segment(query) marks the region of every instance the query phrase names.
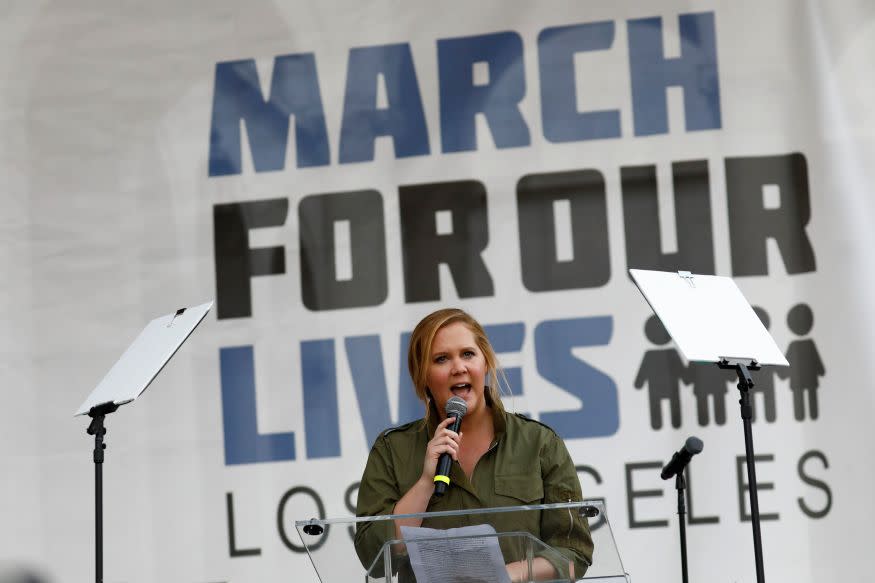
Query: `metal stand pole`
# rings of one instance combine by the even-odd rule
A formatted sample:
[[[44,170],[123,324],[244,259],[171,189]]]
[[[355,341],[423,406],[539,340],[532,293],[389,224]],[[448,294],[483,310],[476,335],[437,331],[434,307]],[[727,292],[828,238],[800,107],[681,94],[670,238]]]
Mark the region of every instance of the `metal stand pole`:
[[[760,370],[755,361],[748,365],[742,363],[723,360],[718,364],[719,368],[736,370],[739,380],[737,387],[740,391],[740,406],[744,432],[746,461],[748,480],[748,491],[750,503],[753,535],[757,583],[764,583],[764,570],[759,508],[758,503],[758,493],[752,432],[752,409],[750,393],[750,389],[754,387],[754,383],[750,374],[750,370]]]
[[[685,496],[684,492],[686,487],[685,479],[682,471],[676,474],[676,486],[678,498],[678,512],[681,556],[682,576],[682,583],[688,583],[687,551],[685,526],[686,518]]]
[[[92,420],[87,430],[88,435],[94,435],[95,441],[93,453],[93,459],[95,467],[95,583],[103,583],[103,533],[102,524],[103,520],[102,503],[102,467],[104,460],[104,451],[107,445],[103,442],[106,431],[104,425],[105,415],[116,410],[118,406],[112,403],[108,403],[91,409],[89,413]]]

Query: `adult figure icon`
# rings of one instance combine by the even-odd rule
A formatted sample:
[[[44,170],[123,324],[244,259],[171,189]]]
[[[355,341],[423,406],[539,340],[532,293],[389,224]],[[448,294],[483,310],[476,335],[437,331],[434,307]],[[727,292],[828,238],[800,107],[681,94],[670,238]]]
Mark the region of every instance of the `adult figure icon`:
[[[668,400],[670,407],[671,424],[675,428],[681,427],[680,383],[685,380],[687,370],[677,350],[673,348],[649,350],[645,352],[635,380],[635,389],[642,389],[646,383],[648,388],[651,427],[656,430],[661,429],[663,424],[662,413],[662,402]],[[672,339],[656,315],[652,315],[645,324],[645,335],[652,344],[662,347]]]
[[[805,396],[808,395],[808,415],[810,419],[817,420],[819,413],[817,391],[819,387],[819,378],[825,374],[825,369],[814,341],[808,337],[790,342],[786,355],[791,367],[778,370],[778,375],[783,379],[790,378],[790,389],[793,393],[794,409],[795,418],[799,421],[805,420]],[[811,309],[807,304],[801,303],[791,308],[787,316],[787,324],[791,331],[799,336],[806,336],[812,331],[814,317]]]

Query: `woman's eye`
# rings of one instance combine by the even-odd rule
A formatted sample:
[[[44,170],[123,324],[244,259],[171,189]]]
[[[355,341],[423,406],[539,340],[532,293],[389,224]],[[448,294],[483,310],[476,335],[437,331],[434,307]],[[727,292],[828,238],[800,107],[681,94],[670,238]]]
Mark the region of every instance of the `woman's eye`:
[[[470,358],[476,355],[475,354],[473,351],[465,351],[464,354],[464,356]]]
[[[441,355],[441,356],[436,357],[434,360],[435,363],[442,363],[446,361],[446,356]]]

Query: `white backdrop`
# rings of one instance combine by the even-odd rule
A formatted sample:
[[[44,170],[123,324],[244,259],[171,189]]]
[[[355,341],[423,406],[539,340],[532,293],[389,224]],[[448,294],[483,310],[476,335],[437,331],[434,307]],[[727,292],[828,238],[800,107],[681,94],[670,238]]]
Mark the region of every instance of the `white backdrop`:
[[[93,467],[85,420],[71,415],[148,319],[216,297],[219,303],[141,400],[108,417],[105,475],[105,581],[110,582],[315,581],[307,557],[286,547],[276,525],[280,500],[294,486],[315,490],[328,516],[346,516],[345,491],[359,479],[369,447],[361,403],[388,402],[390,422],[399,420],[399,338],[425,314],[444,305],[461,305],[487,325],[511,324],[501,360],[523,387],[507,406],[559,425],[588,497],[605,497],[625,567],[634,580],[675,581],[680,577],[674,490],[653,470],[694,433],[706,443],[691,469],[693,518],[717,517],[688,527],[691,580],[755,581],[750,523],[742,519],[736,457],[745,453],[734,387],[725,396],[726,422],[698,417],[696,383],[670,384],[648,367],[654,382],[636,389],[636,377],[653,345],[643,329],[650,312],[626,274],[627,267],[660,268],[628,259],[647,255],[647,235],[658,234],[662,253],[682,252],[735,279],[750,301],[770,314],[772,334],[791,362],[791,376],[774,376],[774,419],[767,421],[759,395],[754,431],[762,513],[765,568],[770,581],[841,580],[866,566],[867,527],[875,517],[872,495],[873,388],[872,218],[871,168],[875,153],[875,88],[870,64],[875,45],[875,8],[864,2],[538,2],[288,2],[257,0],[249,2],[7,2],[0,24],[0,174],[3,178],[0,362],[5,419],[0,424],[0,565],[26,565],[56,582],[93,579]],[[456,181],[481,182],[485,199],[465,198],[454,214],[437,212],[432,235],[462,242],[463,268],[440,267],[437,288],[421,282],[429,246],[403,250],[405,216],[399,187]],[[219,89],[220,70],[239,60],[255,68],[265,122],[217,115],[253,86]],[[246,277],[222,291],[216,270],[256,248],[283,248],[281,274]],[[549,178],[535,179],[537,194],[559,197],[545,223],[519,205],[524,176],[589,171],[588,179],[551,192]],[[233,204],[250,240],[237,257],[222,251],[227,232],[216,227],[216,205]],[[359,200],[359,191],[376,191],[329,233],[307,224],[333,212],[318,195],[341,193],[334,201]],[[570,68],[541,66],[553,32],[575,45]],[[318,91],[304,95],[314,77],[275,71],[286,55],[312,55]],[[287,103],[267,103],[273,77],[297,100],[286,142],[278,141]],[[279,517],[295,543],[292,520],[317,514],[313,498],[296,494]],[[673,427],[667,402],[657,402],[661,424],[650,413],[656,385],[676,394],[681,417]],[[258,200],[279,200],[266,227],[240,209]],[[458,104],[480,94],[490,115],[459,114]],[[658,188],[641,191],[630,168],[652,168]],[[322,273],[334,279],[313,285],[318,305],[306,305],[302,287]],[[257,449],[255,431],[295,444]],[[222,304],[250,305],[252,313],[221,318]],[[367,276],[376,283],[339,291],[335,283]],[[595,129],[576,124],[593,111],[608,111]],[[254,396],[257,430],[246,424],[246,396]],[[231,545],[226,505],[232,498],[236,541]],[[296,141],[296,122],[305,119],[310,143]],[[676,163],[698,161],[690,181]],[[573,268],[565,284],[553,277],[563,265]],[[379,218],[358,230],[359,211]],[[245,375],[247,348],[252,347],[254,372]],[[251,302],[230,297],[251,285]],[[373,353],[346,339],[365,336]],[[539,257],[557,269],[535,273]],[[301,219],[310,195],[319,207]],[[319,422],[305,421],[306,398]],[[412,214],[429,203],[409,197]],[[669,254],[662,268],[684,269]],[[663,41],[664,55],[653,52],[653,38]],[[463,146],[472,123],[476,145]],[[486,271],[490,285],[470,283]],[[419,302],[410,289],[433,293]],[[816,416],[806,400],[816,394]]]

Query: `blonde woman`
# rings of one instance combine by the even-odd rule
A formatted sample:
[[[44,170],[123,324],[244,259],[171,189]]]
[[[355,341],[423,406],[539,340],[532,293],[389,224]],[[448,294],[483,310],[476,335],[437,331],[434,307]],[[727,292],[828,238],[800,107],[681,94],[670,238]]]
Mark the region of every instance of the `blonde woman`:
[[[583,500],[577,473],[561,438],[548,426],[505,411],[498,390],[499,369],[496,356],[480,323],[461,309],[441,309],[426,316],[413,330],[408,351],[408,367],[417,395],[425,404],[423,419],[384,431],[374,442],[359,486],[357,516],[371,516],[575,501]],[[575,564],[575,577],[582,577],[592,558],[592,541],[586,521],[572,512],[532,512],[490,514],[489,522],[500,532],[526,530],[555,548]],[[355,534],[355,547],[363,564],[368,565],[389,536],[400,538],[400,525],[447,528],[461,525],[456,519],[397,520],[394,534],[372,523],[361,523]],[[451,486],[443,496],[434,496],[434,477],[439,457],[446,452],[453,460],[450,472]],[[453,395],[466,401],[467,409],[459,434],[449,429],[453,419],[446,416],[445,404]],[[536,558],[534,567],[540,579],[556,576],[556,568],[543,558]],[[524,574],[524,563],[510,562],[507,567],[512,581],[521,581]]]

